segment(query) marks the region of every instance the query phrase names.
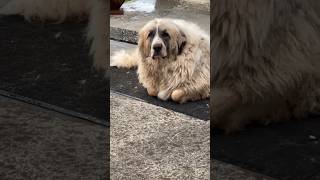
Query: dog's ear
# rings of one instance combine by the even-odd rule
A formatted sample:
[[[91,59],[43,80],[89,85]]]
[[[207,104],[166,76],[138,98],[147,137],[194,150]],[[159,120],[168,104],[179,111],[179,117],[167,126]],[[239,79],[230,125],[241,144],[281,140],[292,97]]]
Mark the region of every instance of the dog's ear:
[[[147,37],[146,33],[148,33],[143,29],[141,29],[138,35],[138,46],[140,53],[143,58],[147,57],[149,53],[149,44],[146,39],[146,35]]]
[[[177,38],[178,55],[180,55],[182,53],[183,49],[186,44],[187,38],[186,40],[186,36],[180,29],[177,37]]]

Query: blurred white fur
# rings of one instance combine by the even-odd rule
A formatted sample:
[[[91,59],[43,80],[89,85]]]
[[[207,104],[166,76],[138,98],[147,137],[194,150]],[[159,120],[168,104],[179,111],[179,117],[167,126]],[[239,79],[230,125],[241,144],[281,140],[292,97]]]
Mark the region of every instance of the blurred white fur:
[[[105,0],[95,0],[90,12],[90,16],[88,28],[88,40],[92,40],[90,51],[94,58],[94,64],[93,62],[94,67],[98,70],[106,70],[109,64],[108,59],[109,59],[107,51],[108,45],[108,38],[106,37],[107,33],[108,26],[107,22],[109,17],[107,11],[108,7],[107,6],[107,1]]]
[[[136,57],[139,57],[139,50],[137,49],[132,50],[132,52],[125,50],[122,49],[122,50],[115,52],[111,57],[110,62],[110,66],[115,67],[121,68],[125,68],[129,69],[133,67],[137,67],[138,65],[138,58]]]
[[[99,70],[106,70],[108,62],[107,53],[107,40],[105,34],[107,31],[107,0],[0,0],[0,15],[22,15],[26,20],[31,21],[36,21],[53,22],[60,23],[64,21],[69,18],[73,18],[80,19],[90,16],[89,21],[87,36],[91,43],[91,48],[90,52],[94,58],[94,67]]]

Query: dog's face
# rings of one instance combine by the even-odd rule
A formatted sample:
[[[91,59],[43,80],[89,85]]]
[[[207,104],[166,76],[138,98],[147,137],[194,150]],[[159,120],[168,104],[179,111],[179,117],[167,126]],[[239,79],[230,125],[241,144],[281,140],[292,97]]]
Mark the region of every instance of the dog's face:
[[[140,52],[143,58],[151,57],[154,60],[160,60],[165,58],[169,58],[173,56],[176,56],[180,54],[186,41],[186,37],[182,32],[171,20],[163,19],[155,19],[146,24],[139,32],[139,46]]]

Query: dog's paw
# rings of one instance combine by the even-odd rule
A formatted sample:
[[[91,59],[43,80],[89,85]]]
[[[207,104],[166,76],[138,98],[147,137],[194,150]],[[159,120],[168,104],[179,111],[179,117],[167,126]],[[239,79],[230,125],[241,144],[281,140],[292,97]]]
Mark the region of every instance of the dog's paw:
[[[171,94],[167,91],[160,91],[157,96],[158,98],[165,101],[169,99],[170,95]]]
[[[157,91],[155,89],[151,88],[147,88],[148,95],[151,96],[157,96]]]
[[[173,91],[171,95],[171,99],[176,102],[180,103],[184,103],[186,101],[186,97],[184,96],[186,96],[186,92],[184,90],[180,89],[177,89]]]

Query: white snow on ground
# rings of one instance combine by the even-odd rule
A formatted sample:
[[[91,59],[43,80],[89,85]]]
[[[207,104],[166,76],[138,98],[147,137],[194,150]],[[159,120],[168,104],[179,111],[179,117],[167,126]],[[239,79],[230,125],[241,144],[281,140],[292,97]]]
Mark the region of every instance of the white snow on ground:
[[[124,10],[125,11],[136,11],[145,12],[149,13],[154,11],[155,9],[155,4],[156,0],[132,0],[123,4],[122,7]]]

